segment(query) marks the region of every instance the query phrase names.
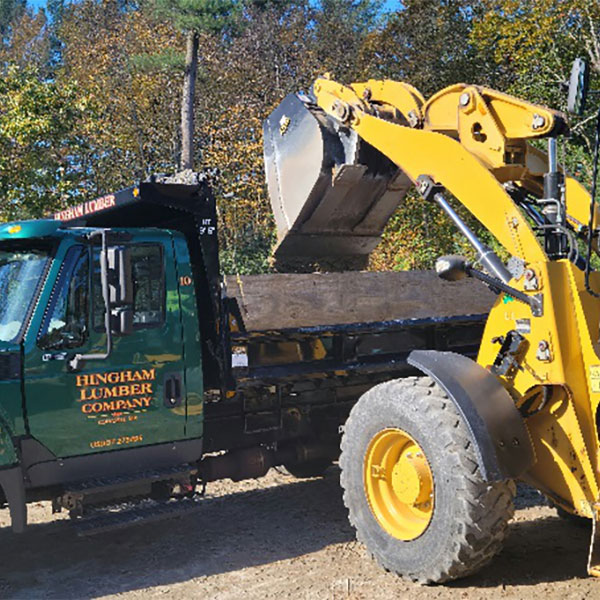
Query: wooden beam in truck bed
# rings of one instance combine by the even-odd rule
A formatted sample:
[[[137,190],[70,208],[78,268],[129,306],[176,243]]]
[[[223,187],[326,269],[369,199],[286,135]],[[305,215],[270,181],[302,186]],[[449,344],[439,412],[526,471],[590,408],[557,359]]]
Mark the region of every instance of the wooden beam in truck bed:
[[[237,299],[247,330],[251,331],[406,319],[481,314],[488,313],[496,297],[480,282],[469,279],[454,283],[442,282],[433,271],[407,271],[403,272],[354,272],[298,274],[275,274],[244,276],[229,275],[225,277],[227,295]]]

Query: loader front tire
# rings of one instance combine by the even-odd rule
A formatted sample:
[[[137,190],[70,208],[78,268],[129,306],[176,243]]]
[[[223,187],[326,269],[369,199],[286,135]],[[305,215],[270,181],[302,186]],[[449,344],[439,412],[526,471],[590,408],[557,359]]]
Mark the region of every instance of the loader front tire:
[[[463,418],[441,388],[428,377],[413,377],[379,384],[363,395],[353,408],[345,425],[340,462],[344,501],[358,538],[381,566],[406,578],[422,583],[440,583],[472,574],[485,565],[501,550],[514,509],[515,486],[512,480],[487,484],[481,475],[471,437]]]

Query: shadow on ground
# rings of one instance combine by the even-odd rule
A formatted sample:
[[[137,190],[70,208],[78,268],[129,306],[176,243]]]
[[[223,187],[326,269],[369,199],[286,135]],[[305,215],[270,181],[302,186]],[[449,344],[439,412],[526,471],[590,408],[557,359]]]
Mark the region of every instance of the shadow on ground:
[[[173,520],[146,524],[89,538],[78,538],[66,522],[57,522],[33,526],[23,536],[13,536],[8,529],[0,530],[0,590],[2,597],[76,598],[113,594],[171,584],[310,554],[333,544],[350,542],[354,537],[341,498],[338,471],[332,469],[324,479],[303,481],[290,480],[290,484],[236,493],[218,498],[207,498],[197,512]],[[533,521],[518,521],[513,524],[510,538],[503,553],[480,574],[452,584],[454,588],[526,585],[584,577],[589,532],[556,518],[547,516]]]
[[[171,520],[144,524],[87,538],[79,538],[65,521],[30,526],[25,534],[16,537],[6,528],[0,531],[0,578],[4,589],[0,588],[1,595],[66,598],[105,595],[162,585],[286,559],[315,552],[329,545],[355,539],[341,500],[338,474],[334,471],[322,480],[293,481],[286,485],[237,493],[217,498],[207,498],[196,512]]]
[[[554,516],[548,516],[529,521],[521,521],[512,523],[509,537],[501,554],[495,558],[491,564],[476,574],[463,580],[452,582],[450,586],[459,589],[468,587],[485,588],[504,586],[528,586],[546,582],[555,582],[587,577],[587,554],[590,542],[591,528],[579,526]]]

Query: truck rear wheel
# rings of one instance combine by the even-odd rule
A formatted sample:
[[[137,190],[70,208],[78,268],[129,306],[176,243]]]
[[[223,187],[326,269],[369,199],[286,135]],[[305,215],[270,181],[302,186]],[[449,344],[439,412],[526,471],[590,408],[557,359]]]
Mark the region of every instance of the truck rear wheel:
[[[489,562],[501,549],[513,511],[515,488],[513,481],[486,483],[480,473],[472,441],[466,423],[441,388],[426,376],[392,381],[376,386],[362,396],[352,410],[345,426],[340,463],[344,501],[358,538],[372,555],[385,569],[420,583],[444,582],[471,574]]]

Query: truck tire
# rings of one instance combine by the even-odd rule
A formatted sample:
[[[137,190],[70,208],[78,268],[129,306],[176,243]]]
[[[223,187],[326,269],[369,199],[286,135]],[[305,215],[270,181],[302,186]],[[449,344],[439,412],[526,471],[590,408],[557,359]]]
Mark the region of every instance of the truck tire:
[[[333,464],[331,458],[319,458],[308,461],[299,463],[285,463],[284,466],[287,471],[293,476],[300,479],[319,477],[323,476],[326,470]]]
[[[473,574],[487,563],[501,550],[514,509],[513,502],[516,489],[512,481],[486,483],[481,475],[472,441],[466,423],[444,391],[428,377],[413,377],[384,383],[376,386],[361,397],[352,410],[346,424],[341,446],[341,484],[344,490],[344,501],[358,538],[377,562],[387,570],[419,583],[440,583]]]

